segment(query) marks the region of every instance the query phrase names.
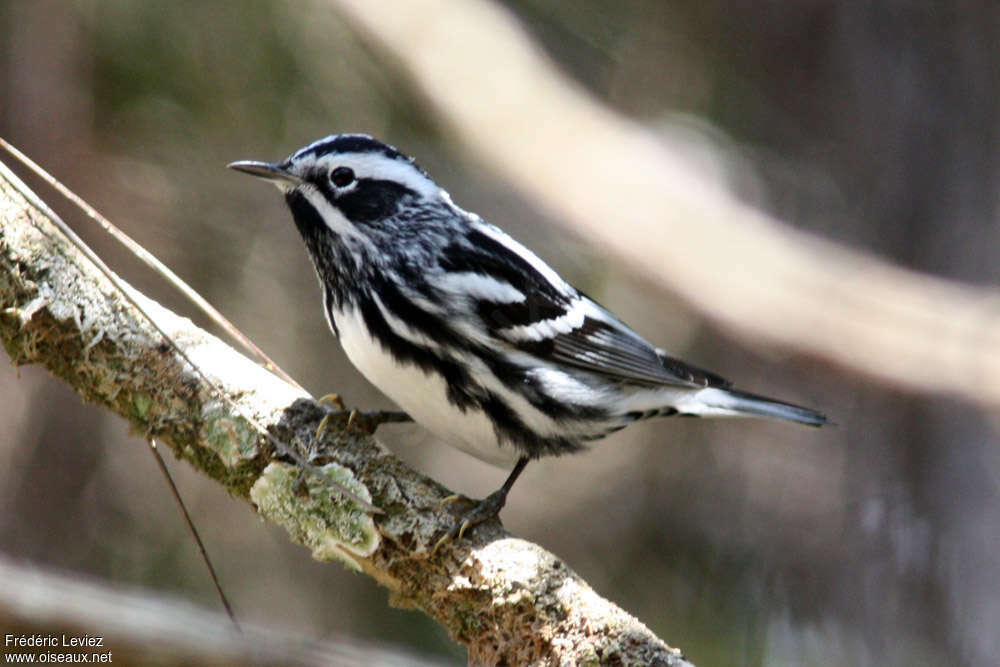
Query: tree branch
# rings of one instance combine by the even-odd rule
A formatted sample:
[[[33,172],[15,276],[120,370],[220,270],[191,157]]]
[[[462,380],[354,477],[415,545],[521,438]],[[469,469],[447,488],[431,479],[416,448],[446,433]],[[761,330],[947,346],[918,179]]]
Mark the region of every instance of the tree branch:
[[[405,665],[409,667],[431,667],[437,663],[349,637],[327,637],[320,641],[294,636],[269,628],[251,625],[238,632],[227,618],[191,604],[141,590],[121,590],[96,582],[50,572],[15,562],[0,554],[0,623],[5,635],[57,637],[60,645],[62,635],[100,637],[102,646],[83,647],[78,651],[60,646],[41,651],[75,655],[106,654],[108,663],[119,665],[218,665],[310,667],[316,666],[365,667],[372,665]],[[4,646],[5,659],[13,653],[33,653],[40,650],[11,643]]]
[[[100,272],[95,269],[21,193],[27,189],[3,168],[0,192],[0,339],[15,364],[38,363],[69,383],[81,396],[124,417],[142,437],[154,437],[236,496],[250,500],[262,515],[285,526],[293,539],[309,547],[318,560],[337,559],[368,574],[391,591],[393,604],[419,609],[435,618],[459,641],[468,646],[470,662],[490,664],[559,663],[688,664],[641,623],[598,595],[563,563],[536,545],[508,536],[497,521],[477,527],[472,536],[430,555],[436,540],[450,528],[456,517],[437,508],[448,490],[404,465],[363,433],[329,427],[318,444],[313,437],[324,412],[311,398],[274,376],[197,327],[132,290],[131,295],[202,371],[198,374]],[[335,494],[318,475],[300,483],[298,469],[282,460],[251,422],[262,424],[275,436],[308,457],[328,475],[386,512],[374,518]],[[222,400],[213,385],[230,397]]]
[[[920,274],[795,230],[745,204],[701,178],[653,132],[600,103],[562,74],[500,4],[465,0],[318,0],[318,10],[332,5],[393,64],[404,70],[464,145],[596,246],[617,254],[647,278],[676,292],[696,309],[745,338],[757,338],[834,360],[854,371],[919,390],[952,392],[983,405],[1000,406],[1000,296],[998,292]]]

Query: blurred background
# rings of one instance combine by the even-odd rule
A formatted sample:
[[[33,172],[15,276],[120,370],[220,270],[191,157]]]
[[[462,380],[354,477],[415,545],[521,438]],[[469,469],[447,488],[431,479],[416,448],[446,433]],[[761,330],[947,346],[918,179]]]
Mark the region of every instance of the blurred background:
[[[1000,660],[1000,464],[996,415],[949,396],[915,395],[713,327],[692,308],[571,235],[456,147],[406,78],[323,3],[266,1],[6,0],[0,4],[0,134],[34,158],[183,276],[315,395],[337,390],[355,407],[391,406],[351,368],[326,327],[311,266],[277,192],[223,168],[234,159],[278,159],[318,137],[343,130],[368,132],[412,154],[463,206],[502,226],[653,342],[750,389],[825,410],[839,426],[820,431],[770,423],[667,420],[636,425],[586,455],[529,465],[503,514],[506,528],[555,552],[594,586],[700,665],[997,664]],[[989,287],[1000,279],[1000,51],[1000,10],[994,2],[810,2],[515,0],[503,3],[567,74],[609,105],[691,149],[693,161],[724,153],[731,185],[747,200],[801,228],[920,271]],[[0,550],[45,566],[171,593],[215,608],[215,594],[146,446],[121,420],[89,405],[38,368],[0,365]],[[386,592],[364,577],[318,562],[209,481],[168,460],[240,618],[311,636],[352,635],[461,665],[465,651],[423,614],[389,608]],[[415,425],[386,427],[379,435],[400,457],[459,492],[482,497],[507,475],[436,442]],[[172,308],[193,311],[41,186],[36,188],[128,281]]]

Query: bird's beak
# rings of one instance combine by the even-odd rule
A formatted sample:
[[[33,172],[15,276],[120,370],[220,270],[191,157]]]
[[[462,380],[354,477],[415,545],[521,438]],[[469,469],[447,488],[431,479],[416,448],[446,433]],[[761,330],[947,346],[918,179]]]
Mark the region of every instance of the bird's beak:
[[[290,172],[280,163],[272,163],[257,161],[238,161],[228,164],[228,168],[243,172],[272,182],[282,190],[286,190],[300,185],[303,181],[300,177]]]

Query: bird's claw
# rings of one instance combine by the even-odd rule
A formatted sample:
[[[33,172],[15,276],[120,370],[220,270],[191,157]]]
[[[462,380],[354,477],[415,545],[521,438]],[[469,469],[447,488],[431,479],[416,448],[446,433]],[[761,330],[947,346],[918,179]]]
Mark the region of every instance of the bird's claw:
[[[347,419],[346,428],[350,429],[353,428],[369,435],[373,434],[382,424],[412,421],[412,419],[405,413],[397,411],[360,411],[355,409],[350,411],[347,415]]]
[[[345,403],[340,395],[336,393],[329,393],[317,399],[317,402],[323,404],[331,404],[339,410],[344,412],[346,409]]]
[[[346,407],[341,396],[336,393],[329,393],[317,399],[317,403],[322,404],[329,404],[334,406],[341,412],[346,411]],[[329,412],[321,421],[315,432],[314,439],[318,440],[326,429],[332,416]]]
[[[461,540],[468,530],[497,516],[506,503],[506,489],[501,489],[491,494],[481,501],[472,500],[461,494],[455,494],[442,499],[439,503],[439,509],[449,504],[460,502],[472,505],[472,508],[460,517],[446,534],[436,542],[432,550],[432,555],[436,555],[438,551],[442,546],[455,539]]]
[[[478,502],[462,494],[452,494],[442,499],[438,505],[438,510],[441,511],[446,505],[456,503],[462,503],[475,506]]]
[[[321,398],[316,402],[333,404],[338,410],[326,414],[318,425],[315,435],[315,439],[319,439],[327,427],[331,419],[337,419],[346,420],[345,428],[350,429],[354,428],[368,435],[374,434],[380,425],[387,423],[396,423],[413,421],[406,413],[395,411],[362,411],[355,409],[347,410],[338,394],[329,394]]]

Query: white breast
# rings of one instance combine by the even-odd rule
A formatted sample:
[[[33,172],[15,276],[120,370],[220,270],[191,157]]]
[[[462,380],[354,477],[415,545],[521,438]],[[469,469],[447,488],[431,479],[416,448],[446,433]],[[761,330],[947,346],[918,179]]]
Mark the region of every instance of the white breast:
[[[384,393],[417,422],[448,443],[488,463],[505,466],[516,461],[518,454],[510,445],[500,447],[490,420],[480,410],[468,409],[463,413],[447,400],[447,385],[437,373],[428,374],[413,364],[400,364],[370,336],[358,310],[334,313],[334,322],[339,333],[339,339],[349,359],[365,378]]]

